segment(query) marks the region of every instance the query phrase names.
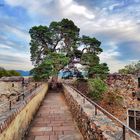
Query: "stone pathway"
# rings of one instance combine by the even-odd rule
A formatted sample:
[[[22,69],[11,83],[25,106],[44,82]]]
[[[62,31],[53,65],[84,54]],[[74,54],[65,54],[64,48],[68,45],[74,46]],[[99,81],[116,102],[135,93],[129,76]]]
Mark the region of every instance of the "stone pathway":
[[[67,104],[66,106],[65,100],[62,93],[58,93],[50,92],[45,98],[42,104],[33,121],[29,130],[29,132],[25,139],[26,140],[83,140],[82,136],[76,124],[72,118],[72,116],[69,110]]]

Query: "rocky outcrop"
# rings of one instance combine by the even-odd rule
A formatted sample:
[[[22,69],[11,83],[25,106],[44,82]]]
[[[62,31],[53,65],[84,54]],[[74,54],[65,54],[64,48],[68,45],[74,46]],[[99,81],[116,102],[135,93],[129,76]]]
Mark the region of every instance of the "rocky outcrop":
[[[114,92],[114,93],[120,97],[121,97],[122,101],[121,106],[119,106],[107,105],[108,94],[106,94],[104,95],[104,99],[101,103],[101,107],[102,106],[110,112],[114,114],[114,115],[125,123],[127,123],[127,110],[129,109],[133,109],[138,108],[136,109],[140,110],[140,102],[137,97],[136,95],[138,88],[138,79],[132,75],[125,75],[115,74],[112,74],[108,75],[107,81],[106,81],[109,86],[108,93]]]

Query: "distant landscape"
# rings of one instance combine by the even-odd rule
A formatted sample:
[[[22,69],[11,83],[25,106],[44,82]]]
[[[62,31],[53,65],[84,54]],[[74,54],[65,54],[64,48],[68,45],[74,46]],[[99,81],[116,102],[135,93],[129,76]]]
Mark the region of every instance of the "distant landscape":
[[[0,67],[0,79],[1,77],[5,77],[18,76],[29,76],[30,75],[30,71],[18,70],[8,70],[2,67]]]
[[[29,76],[30,75],[30,71],[17,70],[15,70],[21,74],[21,76]]]

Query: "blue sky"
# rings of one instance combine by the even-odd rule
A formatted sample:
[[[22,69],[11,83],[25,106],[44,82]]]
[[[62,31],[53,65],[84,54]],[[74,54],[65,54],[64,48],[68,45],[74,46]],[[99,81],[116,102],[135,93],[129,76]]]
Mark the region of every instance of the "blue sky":
[[[50,22],[54,20],[60,20],[63,18],[68,18],[73,20],[77,26],[79,26],[81,30],[81,34],[85,34],[87,35],[94,36],[103,43],[101,46],[105,51],[100,55],[101,62],[105,62],[109,65],[111,72],[114,72],[121,68],[125,65],[135,61],[140,60],[140,0],[0,0],[0,66],[4,67],[7,69],[16,69],[29,70],[33,67],[30,61],[30,45],[29,47],[30,38],[28,32],[31,27],[35,25],[49,25]]]

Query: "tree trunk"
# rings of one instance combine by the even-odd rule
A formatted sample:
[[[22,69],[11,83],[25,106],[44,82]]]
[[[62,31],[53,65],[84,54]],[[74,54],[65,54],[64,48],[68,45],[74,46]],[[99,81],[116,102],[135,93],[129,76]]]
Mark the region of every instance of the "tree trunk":
[[[51,80],[51,89],[56,90],[57,90],[58,77],[59,76],[53,76]]]

